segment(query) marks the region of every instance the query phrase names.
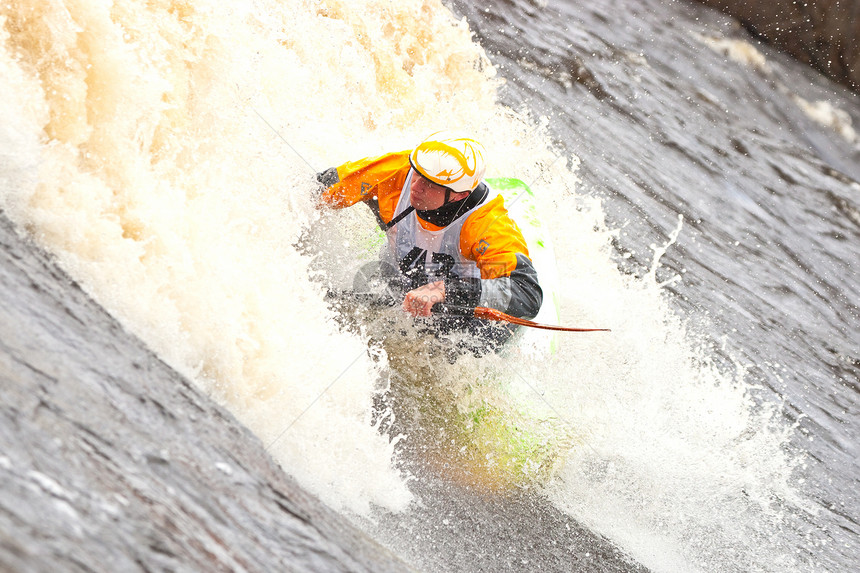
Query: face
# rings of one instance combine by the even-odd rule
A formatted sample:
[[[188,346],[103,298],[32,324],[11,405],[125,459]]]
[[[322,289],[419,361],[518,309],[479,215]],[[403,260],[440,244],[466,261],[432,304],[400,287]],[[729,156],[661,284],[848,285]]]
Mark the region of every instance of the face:
[[[445,187],[438,185],[414,172],[413,176],[410,183],[410,198],[411,204],[416,210],[423,211],[437,209],[443,205],[445,200]]]

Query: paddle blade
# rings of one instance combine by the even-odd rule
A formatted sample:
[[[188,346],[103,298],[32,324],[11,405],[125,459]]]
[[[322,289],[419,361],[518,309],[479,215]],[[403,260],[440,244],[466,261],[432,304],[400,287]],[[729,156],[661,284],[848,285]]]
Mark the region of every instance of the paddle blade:
[[[501,321],[528,327],[547,330],[569,332],[610,332],[610,329],[588,328],[575,328],[551,325],[537,323],[530,320],[518,318],[512,316],[495,309],[484,307],[476,307],[474,311],[474,316],[481,319],[495,321]]]

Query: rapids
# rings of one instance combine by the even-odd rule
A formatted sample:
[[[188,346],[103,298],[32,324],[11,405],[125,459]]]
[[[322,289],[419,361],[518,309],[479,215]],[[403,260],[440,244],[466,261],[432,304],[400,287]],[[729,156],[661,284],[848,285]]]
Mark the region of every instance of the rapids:
[[[373,1],[18,1],[0,5],[0,208],[125,327],[253,430],[287,474],[420,570],[436,570],[845,571],[860,560],[858,482],[860,231],[858,138],[850,123],[860,115],[856,96],[749,38],[732,20],[696,4],[658,0],[554,1],[507,0],[441,3],[437,0]],[[488,175],[518,177],[534,188],[557,254],[563,323],[612,328],[612,334],[559,336],[557,352],[548,360],[514,352],[478,360],[438,361],[419,336],[390,340],[372,325],[349,326],[325,300],[322,280],[348,281],[366,256],[372,219],[360,209],[322,214],[312,205],[313,173],[354,158],[408,147],[442,125],[470,129],[485,143],[492,159]],[[464,474],[461,466],[494,452],[451,440],[452,420],[480,404],[506,423],[540,430],[559,462],[537,479],[498,484],[490,462]],[[392,331],[410,327],[401,316],[386,324]]]

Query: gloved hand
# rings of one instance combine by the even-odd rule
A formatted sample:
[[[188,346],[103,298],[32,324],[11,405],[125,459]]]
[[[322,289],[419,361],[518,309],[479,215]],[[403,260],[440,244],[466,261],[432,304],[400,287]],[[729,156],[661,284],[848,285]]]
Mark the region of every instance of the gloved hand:
[[[339,178],[336,167],[332,167],[322,172],[316,174],[316,180],[322,185],[321,189],[325,189],[330,187],[339,181]]]

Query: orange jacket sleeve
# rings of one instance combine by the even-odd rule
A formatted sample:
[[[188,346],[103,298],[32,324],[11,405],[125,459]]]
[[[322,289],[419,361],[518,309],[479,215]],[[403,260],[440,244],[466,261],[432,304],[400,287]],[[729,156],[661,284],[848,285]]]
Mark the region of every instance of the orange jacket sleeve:
[[[460,252],[465,258],[475,261],[480,271],[481,279],[446,279],[446,299],[455,304],[467,306],[488,306],[518,317],[531,318],[538,313],[542,303],[543,295],[534,266],[529,256],[527,245],[518,226],[509,216],[501,196],[497,196],[474,212],[463,225],[460,238]]]
[[[464,257],[475,261],[479,268],[483,279],[491,279],[508,276],[513,272],[517,265],[517,253],[529,257],[527,245],[518,226],[509,216],[501,196],[497,196],[470,216],[463,227],[460,239],[460,251]]]
[[[351,206],[359,202],[370,202],[375,199],[378,203],[380,217],[386,224],[393,218],[396,205],[410,168],[408,160],[409,151],[402,151],[345,163],[336,169],[338,181],[325,189],[320,197],[320,202],[332,208],[342,208]]]

